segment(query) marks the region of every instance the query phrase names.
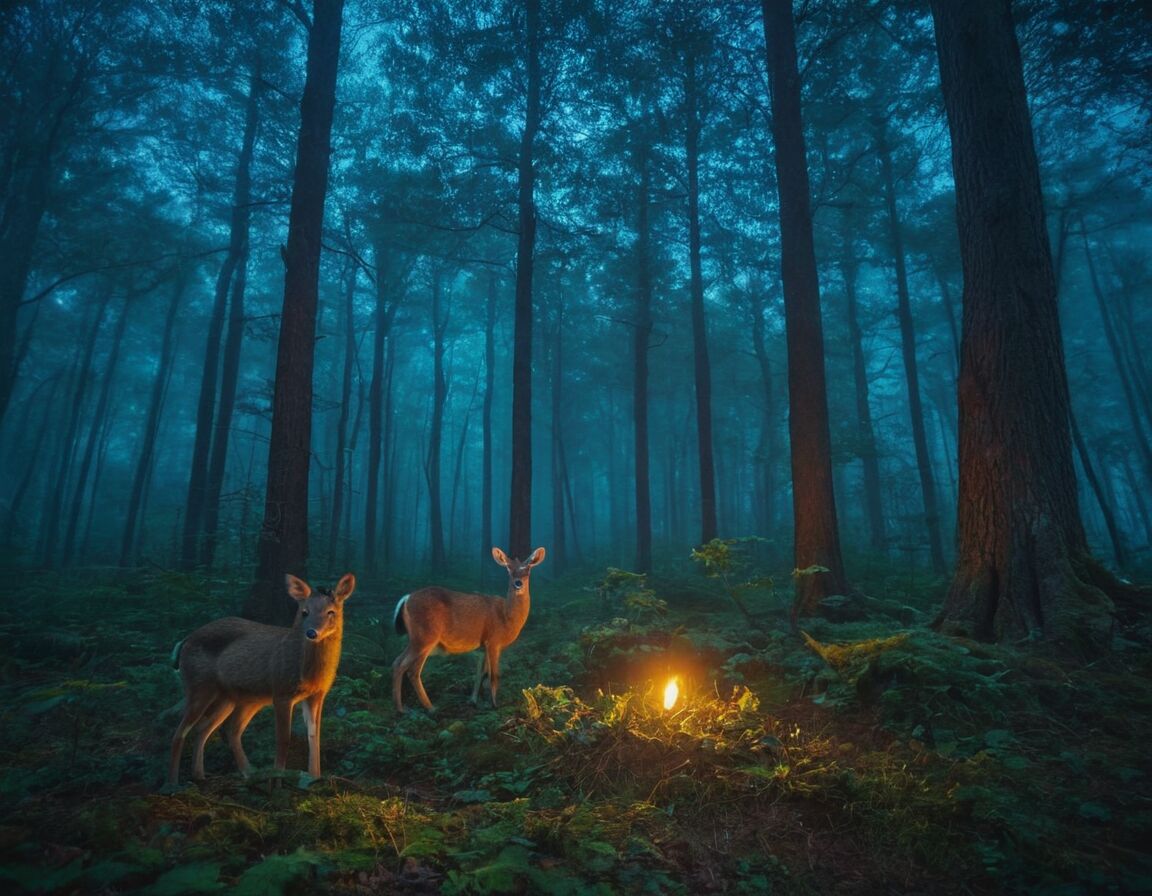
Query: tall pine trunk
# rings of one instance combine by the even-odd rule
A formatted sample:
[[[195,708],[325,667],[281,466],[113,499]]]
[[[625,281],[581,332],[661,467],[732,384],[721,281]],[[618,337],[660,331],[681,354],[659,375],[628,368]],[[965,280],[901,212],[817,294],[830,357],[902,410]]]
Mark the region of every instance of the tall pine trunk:
[[[136,562],[138,521],[143,507],[145,494],[153,466],[162,410],[173,363],[173,336],[188,278],[181,270],[176,275],[173,293],[166,311],[158,357],[157,371],[154,379],[144,426],[140,453],[135,465],[121,540],[119,566],[126,567]]]
[[[701,128],[696,61],[694,54],[690,51],[686,54],[684,78],[686,130],[685,139],[687,182],[691,319],[692,323],[698,466],[700,489],[701,543],[707,543],[718,536],[715,463],[712,430],[712,405],[711,368],[707,342],[702,265],[702,242],[700,224],[699,193],[700,132]]]
[[[328,559],[330,564],[341,565],[336,563],[345,507],[351,501],[346,499],[346,485],[349,454],[349,422],[351,415],[351,405],[353,372],[356,362],[355,307],[356,286],[358,269],[352,265],[348,272],[348,282],[345,294],[344,323],[344,353],[341,383],[340,406],[336,428],[336,443],[334,463],[332,504],[329,525]],[[351,533],[346,532],[345,537],[350,539]]]
[[[897,207],[896,186],[891,152],[884,121],[876,121],[874,125],[877,152],[879,156],[890,251],[893,261],[897,291],[897,312],[908,397],[908,405],[914,449],[920,481],[925,527],[933,573],[942,574],[946,569],[935,478],[929,449],[919,381],[919,367],[916,354],[916,341],[902,231]]]
[[[308,42],[307,71],[301,106],[301,117],[285,261],[285,288],[277,357],[264,514],[258,543],[256,580],[245,604],[246,615],[264,622],[290,624],[295,609],[283,593],[283,576],[289,572],[305,577],[308,557],[308,482],[311,441],[314,352],[323,216],[328,181],[331,131],[334,110],[343,0],[315,0]]]
[[[846,302],[846,317],[851,347],[859,448],[862,465],[866,517],[868,521],[870,549],[879,556],[886,551],[886,527],[883,509],[878,449],[871,411],[867,364],[864,352],[862,328],[859,321],[856,281],[858,264],[850,241],[844,248],[840,263]]]
[[[196,424],[184,516],[181,564],[187,570],[206,560],[211,563],[215,547],[202,544],[207,530],[206,517],[211,515],[214,539],[215,518],[218,514],[219,483],[215,484],[215,502],[212,497],[212,460],[225,457],[227,433],[217,418],[218,388],[222,401],[234,402],[235,383],[222,383],[221,370],[222,337],[227,321],[229,294],[234,304],[243,299],[243,283],[235,289],[234,281],[247,263],[251,200],[251,168],[258,125],[259,72],[255,68],[251,74],[245,113],[245,124],[237,161],[229,226],[229,241],[226,254],[216,278],[214,301],[206,337],[202,377],[197,405]],[[214,442],[223,434],[225,445],[214,453]],[[238,313],[234,310],[232,316],[234,325]],[[240,337],[229,332],[229,340]],[[238,344],[231,349],[238,353]],[[239,314],[242,323],[242,308]]]
[[[651,162],[646,141],[641,137],[638,163],[641,176],[637,199],[638,209],[636,255],[635,319],[633,325],[633,397],[632,410],[634,437],[634,486],[635,492],[636,572],[650,573],[652,562],[652,525],[649,436],[649,348],[652,328],[653,280],[652,275],[650,220],[651,192]]]
[[[542,81],[541,56],[540,0],[526,0],[526,23],[525,50],[527,58],[526,110],[518,163],[518,240],[516,261],[511,434],[511,482],[509,516],[509,553],[516,558],[526,558],[531,550],[532,470],[532,365],[533,273],[536,236],[535,175],[534,143],[540,126]]]
[[[480,548],[481,568],[486,571],[489,565],[486,559],[491,557],[491,549],[494,545],[493,538],[493,453],[492,412],[495,384],[495,337],[497,290],[497,279],[495,274],[490,272],[488,276],[485,327],[485,374],[482,410],[482,460],[481,541]]]
[[[959,403],[958,565],[937,623],[943,630],[977,638],[1016,641],[1038,635],[1083,654],[1095,653],[1110,641],[1112,601],[1097,587],[1110,581],[1089,554],[1080,514],[1069,424],[1069,402],[1053,268],[1020,55],[1008,0],[931,0],[942,89],[951,136],[959,238],[964,277]]]
[[[825,596],[846,592],[847,584],[842,560],[834,492],[819,286],[813,238],[809,182],[801,110],[801,93],[791,0],[762,0],[771,92],[772,130],[780,208],[781,254],[788,364],[789,420],[795,535],[794,550],[796,597],[793,616],[812,614]]]
[[[444,370],[445,336],[447,317],[442,308],[443,298],[440,271],[436,270],[432,276],[432,299],[431,303],[433,342],[433,381],[431,417],[428,434],[428,451],[425,468],[428,491],[431,556],[431,566],[433,570],[443,570],[445,562],[445,544],[442,505],[442,484],[441,480],[443,428],[444,410],[447,398],[447,383]]]

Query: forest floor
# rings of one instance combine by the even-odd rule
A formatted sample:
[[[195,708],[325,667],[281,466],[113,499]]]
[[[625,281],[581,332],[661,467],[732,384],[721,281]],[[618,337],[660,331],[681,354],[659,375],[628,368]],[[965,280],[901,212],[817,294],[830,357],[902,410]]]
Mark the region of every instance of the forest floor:
[[[238,584],[158,572],[68,574],[13,574],[0,629],[0,886],[9,894],[325,894],[460,893],[1086,894],[1152,893],[1152,628],[1119,631],[1113,653],[1085,667],[1040,654],[942,638],[926,627],[940,595],[939,583],[864,582],[872,597],[833,602],[827,619],[803,620],[809,640],[788,630],[787,592],[762,581],[739,587],[691,574],[645,583],[625,576],[551,581],[540,571],[533,578],[533,612],[520,639],[504,653],[500,707],[470,705],[474,657],[433,657],[423,675],[438,712],[397,715],[391,703],[390,664],[402,645],[390,626],[395,592],[358,591],[349,601],[341,672],[324,708],[321,779],[306,777],[306,742],[297,713],[288,773],[272,773],[272,713],[258,714],[244,740],[258,774],[242,780],[221,737],[208,743],[206,780],[165,793],[161,786],[181,688],[167,657],[178,636],[231,609],[219,595],[238,594]],[[671,675],[683,688],[678,705],[665,711],[660,698]]]

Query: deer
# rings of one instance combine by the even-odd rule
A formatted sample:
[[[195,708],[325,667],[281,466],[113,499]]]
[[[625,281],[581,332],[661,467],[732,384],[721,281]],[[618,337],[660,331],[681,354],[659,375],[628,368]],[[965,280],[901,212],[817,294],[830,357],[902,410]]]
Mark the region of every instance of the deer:
[[[356,578],[348,572],[333,589],[320,588],[314,592],[306,582],[290,574],[285,577],[288,595],[297,602],[297,614],[292,627],[275,626],[237,617],[220,618],[196,629],[174,648],[174,656],[184,684],[184,712],[172,739],[167,787],[176,788],[185,738],[199,725],[194,744],[192,778],[204,780],[204,747],[211,734],[227,720],[227,740],[241,774],[247,778],[251,768],[240,739],[255,713],[272,704],[275,713],[276,769],[285,770],[290,739],[292,711],[300,702],[309,740],[308,775],[320,778],[320,724],[324,701],[335,679],[342,647],[344,601],[355,591]]]
[[[529,579],[531,569],[544,560],[545,550],[539,546],[525,561],[509,558],[499,547],[492,547],[494,561],[508,569],[509,585],[506,598],[459,592],[436,586],[429,586],[402,596],[397,602],[393,619],[396,634],[409,636],[407,645],[392,665],[393,696],[398,713],[405,713],[402,697],[403,678],[408,676],[423,707],[430,713],[434,708],[422,683],[421,674],[426,660],[433,652],[464,653],[481,648],[471,702],[477,706],[483,677],[488,676],[492,706],[496,706],[500,678],[499,663],[501,652],[517,639],[528,617],[530,608]]]

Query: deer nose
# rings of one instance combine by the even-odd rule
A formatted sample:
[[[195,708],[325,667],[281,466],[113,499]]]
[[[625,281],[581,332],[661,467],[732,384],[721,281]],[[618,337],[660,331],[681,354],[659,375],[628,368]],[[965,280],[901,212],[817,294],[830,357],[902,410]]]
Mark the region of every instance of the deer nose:
[[[311,640],[316,640],[318,636],[317,630],[313,629],[308,629],[305,636]]]

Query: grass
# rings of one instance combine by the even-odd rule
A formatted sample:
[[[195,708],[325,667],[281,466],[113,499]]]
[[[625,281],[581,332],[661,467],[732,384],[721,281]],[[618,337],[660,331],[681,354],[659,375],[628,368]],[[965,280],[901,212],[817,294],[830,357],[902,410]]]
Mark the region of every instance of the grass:
[[[163,794],[160,787],[180,689],[167,657],[176,638],[217,614],[236,583],[142,573],[36,578],[22,590],[23,617],[0,625],[6,650],[0,665],[0,880],[7,892],[57,894],[317,893],[321,894],[456,893],[1094,894],[1152,892],[1150,763],[1152,684],[1147,626],[1121,631],[1114,653],[1087,667],[1070,666],[1053,657],[943,638],[926,629],[935,596],[874,586],[871,598],[835,607],[837,621],[805,620],[805,638],[788,632],[788,595],[781,589],[746,590],[736,608],[729,583],[706,578],[641,583],[624,576],[537,585],[533,613],[519,641],[505,653],[500,708],[470,706],[473,657],[434,657],[423,676],[439,712],[395,716],[388,664],[400,649],[382,596],[359,593],[350,601],[341,673],[325,707],[322,748],[325,777],[309,781],[299,720],[286,773],[272,773],[272,714],[257,715],[244,740],[258,773],[242,780],[221,737],[208,744],[206,781]],[[660,696],[670,674],[683,684],[681,703],[667,712]]]

